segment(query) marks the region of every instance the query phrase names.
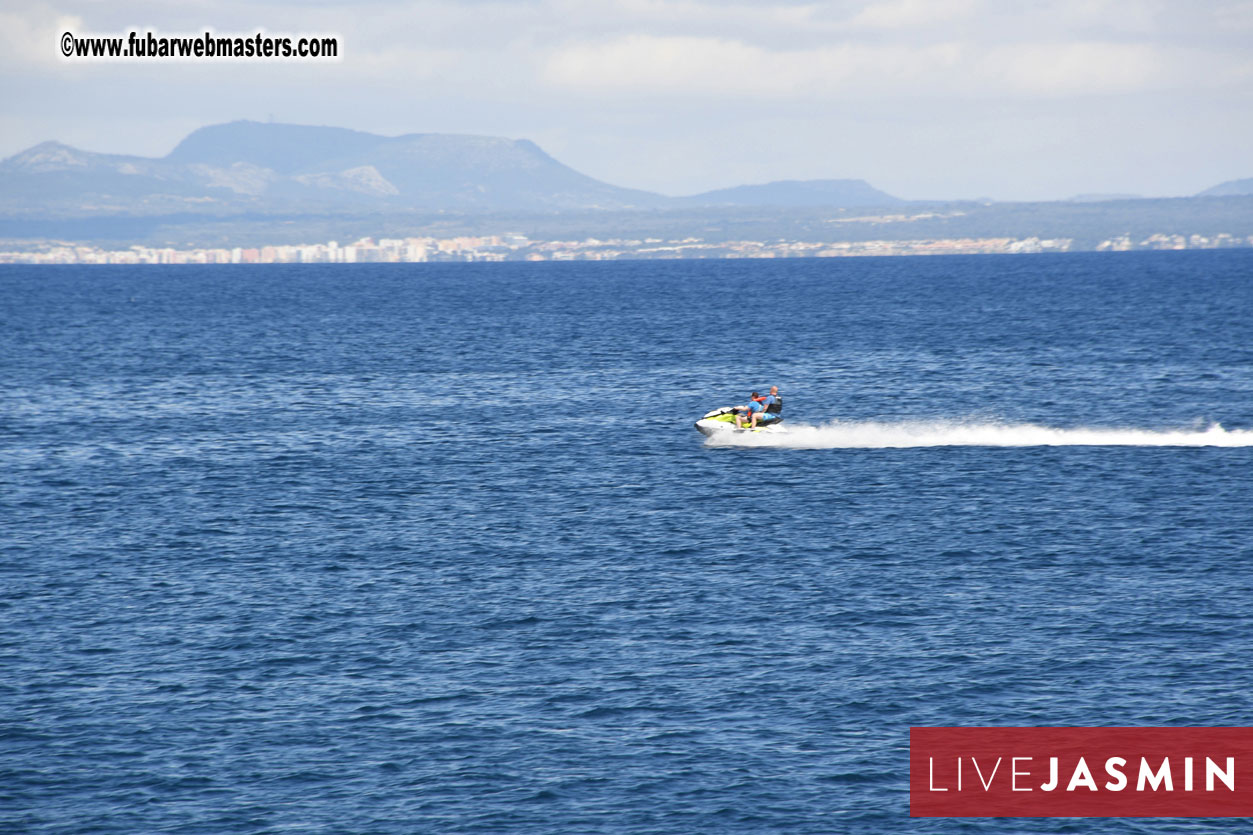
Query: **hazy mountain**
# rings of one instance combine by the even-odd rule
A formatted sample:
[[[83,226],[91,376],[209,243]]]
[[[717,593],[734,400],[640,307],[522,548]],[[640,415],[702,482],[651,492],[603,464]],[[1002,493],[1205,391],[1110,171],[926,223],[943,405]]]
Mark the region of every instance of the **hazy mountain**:
[[[874,188],[862,180],[837,179],[833,180],[787,180],[755,185],[745,185],[711,191],[680,199],[691,205],[716,206],[835,207],[886,206],[906,202],[898,198]]]
[[[1197,196],[1202,197],[1237,196],[1253,195],[1253,177],[1225,182],[1200,192]]]
[[[271,170],[282,175],[292,174],[329,159],[367,152],[372,148],[388,141],[387,137],[341,128],[238,121],[199,128],[183,139],[164,161],[181,164],[197,164],[225,167],[241,163]]]
[[[530,141],[468,135],[422,134],[386,137],[338,128],[243,122],[204,127],[187,136],[169,155],[161,159],[90,153],[57,143],[44,143],[0,162],[0,208],[25,215],[52,212],[80,214],[194,212],[198,213],[423,209],[459,211],[485,211],[649,208],[669,202],[661,195],[608,185],[558,163]]]
[[[620,212],[614,224],[630,226],[626,213],[653,214],[663,227],[692,221],[705,230],[724,221],[729,235],[772,227],[784,216],[811,218],[829,236],[829,208],[887,207],[906,203],[859,180],[783,181],[723,189],[674,199],[599,182],[558,162],[530,141],[471,135],[417,134],[389,137],[345,129],[241,121],[205,127],[191,133],[165,158],[93,153],[54,142],[44,142],[0,162],[0,233],[12,236],[121,237],[134,226],[189,229],[219,222],[230,228],[252,229],[261,223],[339,224],[358,221],[382,228],[393,220],[410,228],[420,215],[444,218],[511,214],[518,216],[564,214],[591,229],[606,212]],[[1253,195],[1253,179],[1228,182],[1201,193],[1221,200],[1171,202],[1128,200],[1129,195],[1081,195],[1069,203],[1041,204],[1004,228],[1023,233],[1043,216],[1069,217],[1091,199],[1097,215],[1124,218],[1116,228],[1134,229],[1136,213],[1163,211],[1175,213],[1217,212],[1213,223],[1196,221],[1197,232],[1246,233],[1247,199],[1237,195]],[[953,235],[975,208],[965,204],[928,227],[911,217],[907,234]],[[1011,207],[998,209],[997,218],[1017,218],[1023,212]],[[1037,225],[1071,231],[1069,220]]]
[[[661,195],[613,186],[588,177],[556,161],[530,141],[478,136],[427,134],[411,134],[392,139],[364,151],[344,155],[307,168],[295,178],[306,183],[336,182],[346,177],[354,178],[355,185],[341,187],[362,188],[362,178],[368,178],[382,188],[391,185],[410,205],[434,209],[490,209],[635,208],[659,206],[667,201]]]
[[[654,209],[703,206],[783,208],[880,206],[903,202],[858,180],[786,181],[724,189],[678,199],[600,182],[558,162],[530,141],[473,135],[417,134],[389,137],[340,128],[239,121],[197,129],[163,158],[93,153],[54,142],[43,143],[0,162],[0,211],[12,217],[67,216],[148,216],[174,214],[221,216],[242,213],[352,213],[412,210],[470,212]]]
[[[5,207],[33,210],[55,205],[74,205],[89,210],[121,209],[152,194],[163,194],[175,199],[192,198],[204,194],[204,185],[189,171],[181,171],[160,160],[138,157],[86,152],[55,142],[44,142],[0,162],[0,199]]]

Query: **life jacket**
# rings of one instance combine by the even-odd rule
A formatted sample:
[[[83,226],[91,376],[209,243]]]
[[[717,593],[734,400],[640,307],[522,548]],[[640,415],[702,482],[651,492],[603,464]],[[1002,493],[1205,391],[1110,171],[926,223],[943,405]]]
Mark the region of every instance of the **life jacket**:
[[[771,414],[781,414],[782,408],[782,398],[778,395],[774,395],[775,401],[765,408],[765,412]]]

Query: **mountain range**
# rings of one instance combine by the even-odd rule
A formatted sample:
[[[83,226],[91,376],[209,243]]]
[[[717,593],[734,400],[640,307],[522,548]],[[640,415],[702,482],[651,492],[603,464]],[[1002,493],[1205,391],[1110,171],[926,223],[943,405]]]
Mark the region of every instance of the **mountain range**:
[[[1204,197],[1225,197],[1253,195],[1253,177],[1225,182],[1200,192],[1197,196]]]
[[[136,215],[187,213],[214,215],[240,212],[343,211],[415,210],[469,212],[657,209],[690,206],[871,206],[902,202],[858,180],[792,181],[719,190],[680,199],[604,183],[560,163],[530,141],[473,135],[417,134],[387,137],[348,129],[241,121],[201,128],[190,134],[163,158],[94,153],[55,142],[44,142],[0,162],[0,210],[7,214]]]
[[[720,189],[680,198],[603,183],[560,163],[530,141],[474,135],[416,134],[388,137],[341,128],[239,121],[204,127],[191,133],[163,158],[95,153],[48,141],[0,161],[0,211],[8,216],[139,216],[178,213],[213,216],[247,212],[267,214],[298,212],[352,213],[395,210],[448,211],[462,213],[758,207],[764,208],[887,207],[907,202],[855,179],[785,181]],[[1203,197],[1253,195],[1253,178],[1223,183],[1198,194]],[[1071,200],[1083,202],[1130,198],[1134,195],[1081,195]]]
[[[1132,195],[1088,194],[1046,203],[997,203],[993,201],[906,201],[854,179],[786,181],[721,189],[680,198],[603,183],[560,163],[530,141],[473,135],[415,134],[387,137],[348,129],[240,121],[197,129],[163,158],[95,153],[48,141],[0,161],[0,238],[13,240],[204,241],[217,245],[257,240],[320,240],[355,234],[462,234],[505,226],[537,236],[694,235],[698,237],[827,239],[872,237],[1043,236],[1099,241],[1110,236],[1164,232],[1249,235],[1253,230],[1253,179],[1227,181],[1191,198],[1136,198]]]

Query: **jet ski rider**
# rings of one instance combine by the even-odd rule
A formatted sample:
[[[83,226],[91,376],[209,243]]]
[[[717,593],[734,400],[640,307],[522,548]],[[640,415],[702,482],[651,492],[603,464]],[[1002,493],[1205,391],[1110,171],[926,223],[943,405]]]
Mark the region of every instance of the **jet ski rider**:
[[[751,414],[752,428],[755,428],[758,416],[764,411],[763,398],[756,391],[752,391],[750,397],[750,402],[745,406],[738,406],[735,418],[735,424],[737,429],[744,429],[743,422]]]
[[[744,419],[750,419],[750,429],[756,429],[759,421],[765,415],[771,415],[764,420],[779,420],[782,405],[777,386],[771,386],[770,394],[763,397],[753,390],[748,406],[739,407],[735,419],[736,427],[742,430]]]

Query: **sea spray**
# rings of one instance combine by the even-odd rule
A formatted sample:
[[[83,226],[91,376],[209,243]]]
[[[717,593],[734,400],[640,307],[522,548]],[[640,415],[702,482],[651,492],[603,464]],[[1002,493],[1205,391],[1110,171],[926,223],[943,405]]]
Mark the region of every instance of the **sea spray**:
[[[873,448],[903,448],[961,446],[1015,447],[1039,446],[1083,446],[1240,447],[1253,446],[1253,430],[1227,430],[1215,422],[1204,428],[1154,429],[1127,427],[1095,427],[1059,428],[1027,423],[1003,423],[932,420],[916,421],[835,421],[820,425],[788,424],[785,433],[725,433],[706,440],[707,446],[743,446],[803,449]]]

